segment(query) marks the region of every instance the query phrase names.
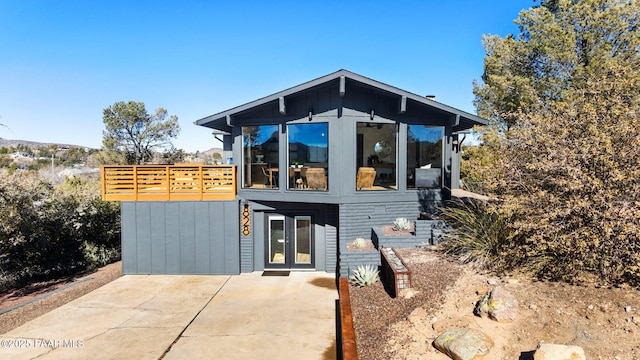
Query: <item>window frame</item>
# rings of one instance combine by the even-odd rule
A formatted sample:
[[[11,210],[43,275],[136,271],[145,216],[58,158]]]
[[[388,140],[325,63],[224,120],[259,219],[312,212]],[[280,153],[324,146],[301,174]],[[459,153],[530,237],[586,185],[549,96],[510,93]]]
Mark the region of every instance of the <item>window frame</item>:
[[[280,124],[269,123],[267,124],[250,124],[241,126],[241,188],[244,190],[257,190],[261,191],[268,190],[279,190],[280,187],[278,179],[280,166],[281,140],[279,135],[280,133]],[[245,144],[247,138],[246,136],[245,129],[254,127],[263,128],[275,128],[271,133],[272,135],[259,145],[263,146],[268,140],[273,138],[277,141],[276,154],[273,162],[269,162],[268,159],[264,159],[265,154],[263,154],[263,162],[253,162],[253,154],[251,154],[249,158],[252,161],[246,161],[248,159],[246,152],[249,147],[250,151],[252,147]],[[278,170],[274,172],[269,172],[269,175],[263,174],[264,180],[264,187],[254,187],[253,176],[253,164],[264,165],[266,168],[270,166]],[[252,166],[252,171],[248,171],[248,166]],[[251,179],[247,179],[246,176],[251,176]],[[269,176],[271,176],[271,180],[269,183]],[[266,186],[268,182],[271,187]],[[274,137],[273,133],[278,134]],[[251,185],[247,185],[250,181]]]
[[[330,125],[328,121],[319,121],[317,122],[293,122],[284,124],[286,136],[285,144],[286,162],[286,190],[293,191],[316,191],[329,192],[329,183],[330,163],[329,155],[330,145]],[[304,162],[301,164],[293,164],[295,160],[291,159],[291,140],[290,136],[292,132],[291,127],[317,126],[318,125],[324,125],[324,136],[326,139],[326,161],[317,163],[326,165],[323,167],[318,167],[312,166],[308,168],[303,165],[308,164],[312,162]],[[303,172],[306,167],[306,169],[315,168],[320,168],[324,169],[324,181],[325,185],[324,189],[320,188],[313,188],[305,187],[306,184],[308,187],[308,181],[304,180]],[[300,170],[298,178],[295,173],[294,178],[290,179],[290,170],[294,165]]]
[[[444,175],[446,132],[446,127],[442,125],[416,124],[407,124],[406,156],[407,159],[406,164],[406,185],[407,190],[416,190],[441,189],[443,185]],[[416,180],[417,176],[414,171],[418,169],[422,166],[419,162],[415,167],[410,167],[409,155],[410,153],[410,146],[409,135],[412,126],[426,128],[440,129],[441,135],[439,139],[440,143],[440,152],[439,167],[435,168],[426,168],[429,169],[440,169],[438,183],[436,186],[428,186],[418,187],[416,184]],[[413,176],[413,185],[409,184],[411,180],[410,176]]]
[[[399,123],[395,122],[373,121],[355,121],[355,133],[356,137],[355,152],[355,188],[356,192],[379,191],[399,191],[400,157],[400,135],[401,127]],[[379,129],[385,126],[393,126],[393,144],[394,156],[392,157],[393,165],[391,174],[394,181],[391,183],[375,185],[379,175],[377,171],[374,179],[374,183],[372,187],[367,189],[359,188],[358,179],[358,172],[360,167],[376,167],[374,159],[379,158],[377,154],[373,153],[365,160],[364,157],[365,152],[364,149],[365,143],[362,144],[362,153],[359,152],[360,141],[359,136],[359,126],[370,127],[375,126]],[[385,139],[375,141],[376,145]],[[384,164],[382,161],[376,164]]]

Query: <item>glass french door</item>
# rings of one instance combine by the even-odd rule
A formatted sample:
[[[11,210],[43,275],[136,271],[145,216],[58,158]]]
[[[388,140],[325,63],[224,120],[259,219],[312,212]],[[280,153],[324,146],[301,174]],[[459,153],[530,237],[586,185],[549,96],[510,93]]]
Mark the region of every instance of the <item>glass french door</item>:
[[[314,263],[313,248],[314,246],[312,226],[312,217],[309,215],[290,215],[268,214],[266,244],[265,250],[266,256],[265,268],[314,268]]]

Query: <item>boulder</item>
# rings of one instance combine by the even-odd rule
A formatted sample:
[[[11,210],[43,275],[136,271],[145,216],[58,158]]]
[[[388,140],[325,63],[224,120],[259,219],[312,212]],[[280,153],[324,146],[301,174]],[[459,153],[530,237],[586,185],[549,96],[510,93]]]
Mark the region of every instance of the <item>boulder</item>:
[[[506,322],[511,322],[516,319],[518,312],[518,301],[514,295],[501,286],[497,286],[494,290],[484,295],[481,300],[477,304],[474,313],[478,316],[484,317],[487,316],[493,320],[503,323]]]
[[[586,360],[586,357],[584,351],[581,347],[577,346],[554,344],[540,344],[534,354],[534,360]]]
[[[434,347],[454,360],[475,360],[483,358],[489,351],[493,345],[493,341],[486,335],[478,330],[467,328],[454,328],[446,331],[435,339],[433,345]]]

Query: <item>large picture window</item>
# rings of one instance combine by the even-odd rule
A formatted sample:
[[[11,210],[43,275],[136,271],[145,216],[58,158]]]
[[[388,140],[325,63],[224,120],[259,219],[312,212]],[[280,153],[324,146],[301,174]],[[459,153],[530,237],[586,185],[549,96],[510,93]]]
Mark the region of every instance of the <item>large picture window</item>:
[[[313,123],[311,124],[291,124],[287,126],[289,164],[288,171],[288,188],[292,190],[315,190],[326,191],[328,188],[328,123]]]
[[[440,188],[442,184],[443,143],[444,133],[444,128],[436,126],[414,125],[409,125],[407,139],[407,188]]]
[[[357,163],[356,176],[356,190],[382,190],[397,189],[397,139],[398,127],[396,124],[368,123],[357,123],[356,165]]]
[[[278,189],[279,169],[279,134],[277,125],[260,125],[256,126],[248,126],[242,127],[243,149],[243,188],[274,189]]]

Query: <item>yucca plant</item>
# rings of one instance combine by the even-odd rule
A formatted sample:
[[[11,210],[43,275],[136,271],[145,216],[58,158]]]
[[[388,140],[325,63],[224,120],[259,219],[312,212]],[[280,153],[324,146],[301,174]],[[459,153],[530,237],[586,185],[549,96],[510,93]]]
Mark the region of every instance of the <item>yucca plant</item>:
[[[408,230],[410,229],[410,223],[408,219],[400,217],[401,218],[396,218],[393,223],[393,230],[397,231]]]
[[[356,269],[354,270],[352,275],[350,279],[353,283],[361,287],[365,287],[374,284],[378,279],[378,269],[372,265],[361,265]]]
[[[444,234],[445,240],[440,246],[445,252],[456,256],[464,263],[474,263],[480,267],[489,265],[499,260],[504,246],[508,243],[512,233],[505,216],[483,202],[474,202],[467,204],[453,204],[443,210],[443,219],[451,226]]]

